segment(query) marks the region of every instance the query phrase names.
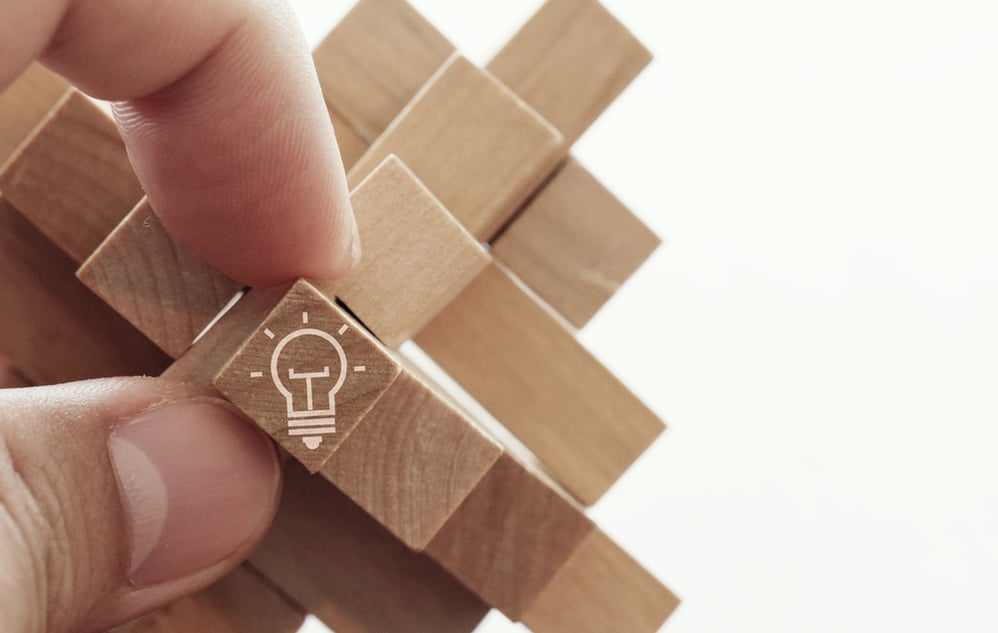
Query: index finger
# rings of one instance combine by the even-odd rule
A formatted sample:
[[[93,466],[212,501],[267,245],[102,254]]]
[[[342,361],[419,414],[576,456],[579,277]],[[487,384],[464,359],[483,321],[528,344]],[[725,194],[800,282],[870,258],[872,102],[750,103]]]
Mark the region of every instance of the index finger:
[[[94,97],[110,100],[133,166],[156,212],[173,235],[218,269],[241,282],[255,286],[273,285],[299,277],[332,278],[345,274],[360,254],[342,163],[306,43],[293,13],[284,1],[238,0],[139,2],[132,0],[0,0],[0,86],[5,85],[36,56]]]

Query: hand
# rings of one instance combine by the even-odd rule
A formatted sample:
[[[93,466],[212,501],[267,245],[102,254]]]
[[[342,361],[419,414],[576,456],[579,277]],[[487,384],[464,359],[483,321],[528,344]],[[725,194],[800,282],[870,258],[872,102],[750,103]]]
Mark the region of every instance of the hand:
[[[167,2],[124,0],[0,0],[0,89],[36,57],[94,97],[110,100],[131,160],[156,212],[174,235],[217,268],[249,286],[272,285],[299,277],[332,278],[347,272],[360,253],[341,160],[304,39],[288,5],[260,0],[174,0]],[[0,621],[5,632],[101,631],[212,583],[247,556],[267,528],[277,505],[280,473],[272,443],[223,403],[204,393],[156,378],[99,380],[58,386],[0,390]]]

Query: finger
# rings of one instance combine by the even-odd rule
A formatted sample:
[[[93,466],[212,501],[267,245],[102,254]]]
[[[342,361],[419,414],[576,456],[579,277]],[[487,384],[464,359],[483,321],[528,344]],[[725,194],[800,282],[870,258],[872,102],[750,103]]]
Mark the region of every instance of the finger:
[[[244,559],[262,536],[275,512],[280,481],[277,456],[269,440],[222,402],[197,391],[156,379],[109,379],[46,387],[0,390],[0,611],[5,631],[102,631],[212,583]]]
[[[0,87],[7,84],[35,55],[93,96],[114,101],[114,111],[133,166],[161,220],[175,236],[220,270],[249,285],[273,285],[299,277],[332,278],[346,273],[360,254],[342,163],[306,43],[291,9],[282,1],[240,0],[141,2],[130,0],[0,0]]]

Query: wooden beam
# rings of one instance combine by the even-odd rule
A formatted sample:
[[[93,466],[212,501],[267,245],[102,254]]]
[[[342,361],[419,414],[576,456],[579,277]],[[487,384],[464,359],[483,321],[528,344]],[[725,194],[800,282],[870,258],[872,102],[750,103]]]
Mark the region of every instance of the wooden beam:
[[[503,267],[493,263],[414,338],[418,345],[543,461],[562,485],[586,505],[594,504],[665,428],[662,422],[579,343],[572,332]]]
[[[79,268],[77,275],[81,281],[172,357],[179,357],[241,288],[240,284],[219,273],[168,234],[144,197]]]
[[[7,86],[0,94],[0,121],[4,121],[0,128],[0,164],[4,163],[20,144],[56,104],[60,98],[69,88],[68,82],[36,62],[28,66],[14,82]]]
[[[490,259],[484,249],[454,218],[397,157],[390,155],[363,181],[353,190],[351,196],[362,244],[362,258],[357,267],[345,278],[318,284],[327,295],[339,297],[388,347],[397,347],[422,327],[485,268]]]
[[[547,0],[538,11],[504,47],[488,65],[488,69],[549,121],[562,133],[567,144],[571,145],[630,83],[651,60],[651,54],[633,35],[596,0]]]
[[[396,154],[474,236],[484,240],[491,238],[508,221],[523,202],[554,168],[564,155],[562,137],[554,128],[500,82],[462,57],[455,56],[420,91],[349,172],[348,181],[353,188],[390,154]]]
[[[607,631],[626,631],[630,633],[655,633],[679,605],[679,599],[645,569],[601,531],[595,529],[579,546],[554,579],[543,591],[523,616],[522,621],[535,633],[603,633]]]
[[[187,633],[196,632],[227,633],[296,633],[304,623],[305,613],[301,608],[291,603],[253,570],[242,565],[208,588],[114,629],[110,633]]]
[[[313,56],[328,108],[354,130],[358,137],[369,143],[374,141],[417,92],[454,52],[454,46],[404,0],[360,0],[314,51]]]
[[[47,238],[4,199],[0,197],[0,350],[25,377],[35,384],[46,384],[106,376],[144,374],[156,375],[168,364],[168,358],[112,309],[87,289],[75,278],[76,263]]]
[[[142,189],[132,171],[122,142],[111,119],[86,97],[74,90],[66,94],[44,124],[36,130],[11,159],[0,175],[0,188],[5,198],[78,263],[87,258],[142,197]]]
[[[487,606],[429,558],[408,549],[382,526],[322,478],[311,476],[297,464],[289,463],[280,507],[275,522],[251,560],[252,565],[337,633],[381,633],[391,631],[411,633],[467,633],[474,630],[488,610]]]
[[[620,287],[647,259],[661,243],[660,239],[575,159],[569,159],[493,244],[492,254],[573,325],[582,328]]]

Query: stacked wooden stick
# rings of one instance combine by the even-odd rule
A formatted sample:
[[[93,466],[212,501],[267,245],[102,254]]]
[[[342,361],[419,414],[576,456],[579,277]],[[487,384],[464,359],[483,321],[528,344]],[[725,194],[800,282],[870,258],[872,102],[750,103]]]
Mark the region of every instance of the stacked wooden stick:
[[[229,399],[291,455],[277,521],[252,559],[216,586],[128,626],[129,631],[295,631],[309,612],[338,632],[471,632],[491,607],[539,632],[655,631],[678,604],[674,596],[586,517],[583,507],[595,503],[663,430],[664,425],[576,340],[575,333],[659,244],[659,240],[571,156],[570,146],[651,59],[646,49],[595,0],[549,0],[485,69],[476,68],[404,0],[361,0],[315,51],[315,62],[348,174],[364,252],[360,266],[344,279],[245,291],[169,237],[144,197],[112,123],[98,107],[39,66],[30,68],[0,99],[0,156],[11,155],[0,174],[0,350],[19,373],[0,376],[7,386],[124,374],[159,374],[212,387]],[[460,394],[442,388],[396,350],[410,338],[464,389]],[[480,407],[503,426],[498,440]]]

